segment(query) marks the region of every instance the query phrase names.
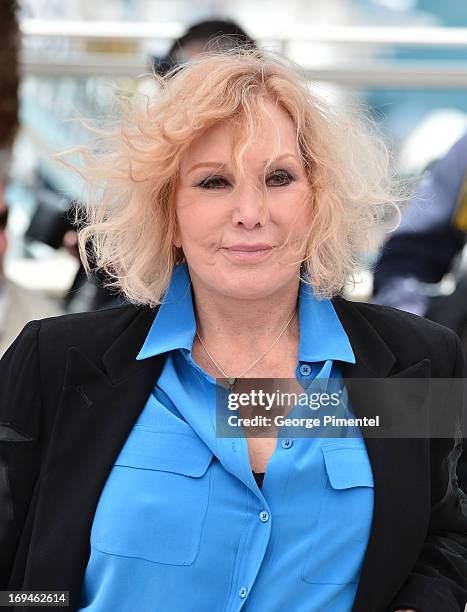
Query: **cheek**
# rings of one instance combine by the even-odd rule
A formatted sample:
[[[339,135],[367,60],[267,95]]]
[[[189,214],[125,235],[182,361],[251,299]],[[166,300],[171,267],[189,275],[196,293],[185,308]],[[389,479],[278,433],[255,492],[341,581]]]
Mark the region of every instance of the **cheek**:
[[[275,203],[274,212],[274,219],[279,227],[286,233],[290,231],[295,235],[300,236],[304,235],[309,227],[312,217],[312,202],[307,200],[308,192],[300,190],[286,198],[285,197],[279,201]]]
[[[224,219],[220,213],[220,207],[216,207],[210,203],[191,201],[187,202],[181,201],[177,204],[176,212],[177,216],[178,239],[188,247],[188,243],[195,243],[203,245],[213,243],[217,240],[221,230],[224,226]]]

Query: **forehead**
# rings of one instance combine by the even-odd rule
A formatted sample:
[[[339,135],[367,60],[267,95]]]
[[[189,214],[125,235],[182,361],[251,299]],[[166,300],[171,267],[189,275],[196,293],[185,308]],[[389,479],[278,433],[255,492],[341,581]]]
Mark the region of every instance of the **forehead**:
[[[245,152],[245,156],[253,161],[257,158],[265,159],[280,155],[284,151],[299,153],[296,138],[296,130],[290,115],[280,106],[266,99],[258,109],[257,122],[257,128]],[[245,136],[247,129],[242,121],[229,120],[218,123],[210,128],[194,141],[183,155],[181,164],[182,170],[188,167],[193,163],[198,163],[206,159],[224,161],[229,158],[238,139]]]

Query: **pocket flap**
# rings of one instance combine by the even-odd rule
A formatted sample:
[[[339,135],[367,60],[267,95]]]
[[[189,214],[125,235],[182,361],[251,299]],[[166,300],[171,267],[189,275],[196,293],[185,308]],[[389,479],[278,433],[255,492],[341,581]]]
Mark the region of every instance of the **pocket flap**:
[[[135,425],[115,462],[115,465],[145,469],[179,473],[194,477],[200,477],[205,473],[213,457],[213,453],[196,434],[189,434],[161,432]]]
[[[334,489],[343,489],[361,486],[374,487],[373,475],[366,448],[359,446],[322,446],[321,449],[323,453],[327,474],[331,485]]]

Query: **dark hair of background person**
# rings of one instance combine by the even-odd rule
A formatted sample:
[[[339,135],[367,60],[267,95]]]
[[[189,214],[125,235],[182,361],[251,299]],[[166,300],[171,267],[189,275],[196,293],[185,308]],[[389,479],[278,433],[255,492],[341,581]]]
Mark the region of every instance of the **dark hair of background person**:
[[[217,19],[215,20],[207,20],[194,24],[179,38],[173,42],[166,56],[158,58],[154,57],[154,68],[156,73],[162,76],[170,70],[181,63],[186,59],[184,56],[187,46],[197,43],[204,43],[204,50],[210,50],[210,42],[213,46],[212,49],[225,50],[237,47],[256,48],[256,42],[236,23],[232,20],[225,20]]]

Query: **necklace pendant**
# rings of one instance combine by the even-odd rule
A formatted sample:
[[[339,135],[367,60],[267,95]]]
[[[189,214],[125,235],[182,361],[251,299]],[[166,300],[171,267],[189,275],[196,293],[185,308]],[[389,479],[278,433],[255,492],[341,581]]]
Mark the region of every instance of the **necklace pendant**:
[[[230,387],[231,390],[235,384],[237,380],[237,378],[235,377],[228,377],[227,379],[229,383]]]

